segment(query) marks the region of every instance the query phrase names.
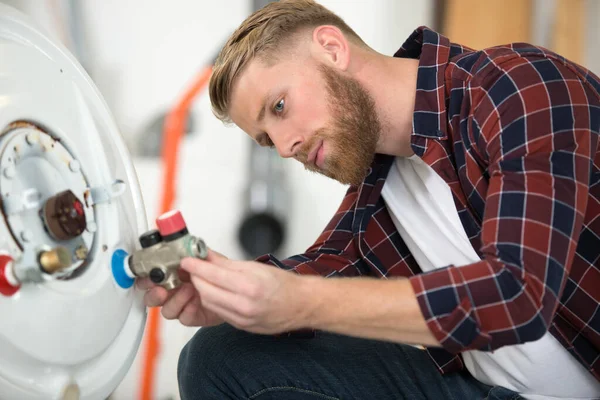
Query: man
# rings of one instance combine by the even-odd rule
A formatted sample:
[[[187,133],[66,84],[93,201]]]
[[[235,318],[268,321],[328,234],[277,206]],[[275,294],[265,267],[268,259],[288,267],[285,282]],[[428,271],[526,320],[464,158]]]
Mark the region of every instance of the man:
[[[255,262],[229,260],[213,251],[207,261],[186,259],[181,263],[191,280],[171,294],[142,280],[148,306],[162,306],[163,316],[190,326],[204,326],[182,352],[178,371],[182,399],[467,399],[486,398],[509,399],[590,399],[600,397],[600,156],[597,149],[600,124],[600,80],[587,70],[547,50],[526,44],[504,45],[477,52],[454,43],[428,28],[418,28],[392,58],[372,50],[337,16],[311,0],[284,0],[271,3],[248,18],[226,43],[215,65],[209,89],[214,112],[222,121],[232,121],[261,145],[274,147],[282,157],[295,158],[308,168],[350,185],[341,206],[317,241],[306,253],[281,261],[268,254]]]

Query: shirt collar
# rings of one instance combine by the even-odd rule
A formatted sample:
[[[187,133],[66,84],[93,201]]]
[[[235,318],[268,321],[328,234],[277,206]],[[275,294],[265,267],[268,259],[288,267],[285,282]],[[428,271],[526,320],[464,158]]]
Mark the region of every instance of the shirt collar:
[[[445,86],[445,72],[450,55],[450,42],[448,38],[422,25],[415,30],[394,55],[395,57],[419,59],[419,64],[417,76],[417,88],[415,102],[415,110],[413,116],[413,135],[429,138],[445,139],[447,135],[447,124]]]

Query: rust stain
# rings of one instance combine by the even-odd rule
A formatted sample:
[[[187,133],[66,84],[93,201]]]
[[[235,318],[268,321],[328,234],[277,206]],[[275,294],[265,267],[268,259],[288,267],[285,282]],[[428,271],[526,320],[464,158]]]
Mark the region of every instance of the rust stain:
[[[32,123],[27,121],[16,121],[11,123],[3,130],[1,134],[4,134],[16,129],[25,128],[29,128],[38,130],[42,130],[39,127]]]
[[[89,202],[88,201],[91,195],[91,193],[90,189],[86,189],[83,195],[86,208],[90,207],[89,206]]]
[[[45,129],[35,123],[31,121],[22,120],[18,120],[8,124],[5,128],[0,131],[0,136],[8,133],[14,130],[23,128],[27,128],[39,131],[49,136],[56,142],[60,142],[60,138],[54,136]]]
[[[5,211],[2,197],[0,197],[0,214],[4,219],[10,235],[19,250],[19,251],[23,251],[23,247],[19,240],[18,241],[17,233],[13,231],[13,229],[10,223],[9,222],[8,216]],[[5,197],[9,197],[9,196],[8,192],[5,196]]]

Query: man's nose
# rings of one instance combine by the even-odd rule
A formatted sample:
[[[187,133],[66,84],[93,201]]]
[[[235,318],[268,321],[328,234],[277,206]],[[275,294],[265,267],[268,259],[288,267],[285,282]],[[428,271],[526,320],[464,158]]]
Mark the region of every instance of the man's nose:
[[[299,135],[290,135],[287,137],[283,136],[278,142],[272,139],[275,143],[275,146],[280,156],[284,158],[291,158],[297,156],[301,148],[303,141],[302,137]]]

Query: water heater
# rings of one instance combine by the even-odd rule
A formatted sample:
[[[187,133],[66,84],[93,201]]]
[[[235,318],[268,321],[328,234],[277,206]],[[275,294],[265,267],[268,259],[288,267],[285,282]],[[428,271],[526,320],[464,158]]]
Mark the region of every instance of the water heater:
[[[137,237],[148,229],[141,194],[130,157],[107,105],[84,70],[62,45],[53,41],[22,13],[0,3],[0,399],[106,399],[122,380],[132,363],[142,337],[146,315],[141,293],[117,283],[111,269],[111,261],[117,252],[133,252],[138,245]]]

